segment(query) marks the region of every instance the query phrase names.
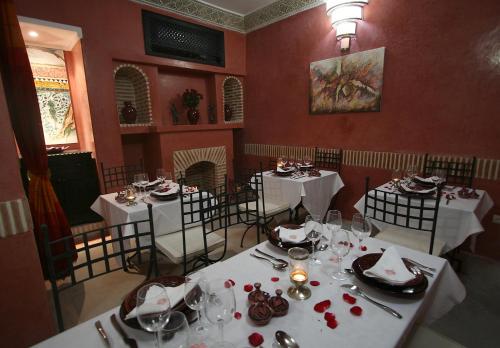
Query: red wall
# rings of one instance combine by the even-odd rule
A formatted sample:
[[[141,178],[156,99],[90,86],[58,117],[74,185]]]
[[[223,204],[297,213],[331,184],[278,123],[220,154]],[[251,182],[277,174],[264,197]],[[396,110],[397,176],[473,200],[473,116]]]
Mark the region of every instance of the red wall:
[[[350,53],[386,46],[381,112],[320,115],[309,115],[308,86],[309,63],[341,55],[323,5],[306,11],[247,35],[247,59],[245,128],[238,139],[239,143],[255,143],[336,147],[360,150],[443,153],[479,156],[485,158],[500,158],[499,92],[500,88],[500,64],[494,50],[500,38],[498,27],[500,2],[496,0],[481,1],[481,6],[466,0],[448,1],[419,1],[373,0],[365,8],[365,21],[359,24],[357,39],[353,42]],[[373,175],[380,181],[388,180],[390,173],[385,171],[356,167],[345,167],[342,174],[346,185],[338,200],[340,208],[350,216],[353,203],[362,195],[364,175]],[[487,231],[479,237],[479,252],[499,258],[500,226],[491,224],[491,215],[484,220]],[[477,186],[487,188],[498,206],[500,202],[500,182],[478,181]]]

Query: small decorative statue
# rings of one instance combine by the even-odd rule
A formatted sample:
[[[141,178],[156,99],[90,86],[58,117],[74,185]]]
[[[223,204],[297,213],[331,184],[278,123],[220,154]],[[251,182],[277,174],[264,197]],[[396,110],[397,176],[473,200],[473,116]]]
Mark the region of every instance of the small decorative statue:
[[[137,116],[137,112],[130,101],[126,101],[124,102],[124,106],[121,110],[121,113],[125,123],[130,124],[134,124],[136,121]]]
[[[188,119],[191,124],[196,124],[200,118],[200,114],[197,108],[199,104],[201,99],[204,97],[194,89],[186,89],[182,96],[183,105],[188,108],[187,115]]]
[[[208,115],[209,123],[213,124],[217,122],[216,121],[215,106],[211,104],[208,107]]]
[[[172,117],[173,124],[176,125],[178,124],[179,120],[179,113],[174,103],[172,103],[170,109]]]
[[[224,117],[225,121],[231,121],[232,117],[232,109],[230,105],[229,104],[225,104],[224,107]]]

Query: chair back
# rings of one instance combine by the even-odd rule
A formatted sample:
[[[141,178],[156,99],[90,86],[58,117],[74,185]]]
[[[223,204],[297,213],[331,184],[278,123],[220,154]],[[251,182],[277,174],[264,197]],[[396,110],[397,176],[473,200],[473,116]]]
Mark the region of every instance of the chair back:
[[[370,178],[367,176],[365,184],[365,201],[364,216],[376,220],[389,224],[406,228],[411,229],[428,232],[431,234],[429,249],[429,253],[432,254],[434,243],[437,220],[442,190],[438,189],[436,198],[431,199],[420,196],[408,196],[397,193],[388,192],[384,190],[374,189],[370,189],[369,182]]]
[[[435,159],[427,154],[426,153],[424,164],[424,176],[428,177],[433,175],[434,170],[438,169],[446,171],[446,180],[448,185],[472,187],[472,183],[475,175],[476,157],[469,158],[463,161],[451,160],[441,160]]]
[[[120,188],[129,184],[133,181],[135,174],[144,173],[144,166],[142,158],[139,164],[135,165],[128,165],[112,167],[105,168],[103,162],[101,162],[101,171],[103,178],[104,187],[105,193],[109,193],[109,190]]]
[[[137,254],[139,265],[143,260],[142,252],[149,251],[150,255],[147,277],[148,279],[154,271],[158,276],[152,209],[152,205],[148,203],[148,218],[128,223],[119,224],[81,233],[74,236],[68,236],[50,241],[49,231],[46,225],[41,226],[48,278],[51,283],[59,330],[63,332],[64,326],[59,299],[59,292],[94,278],[119,270],[128,271],[127,264],[127,257]],[[68,277],[70,282],[60,289],[57,285],[57,280]],[[79,241],[75,248],[72,247],[73,238]],[[84,261],[78,262],[73,262],[76,255]],[[131,240],[135,242],[135,246],[130,245]]]
[[[314,159],[315,167],[319,169],[323,169],[337,171],[335,172],[340,173],[343,153],[342,149],[328,149],[315,147],[315,155]]]

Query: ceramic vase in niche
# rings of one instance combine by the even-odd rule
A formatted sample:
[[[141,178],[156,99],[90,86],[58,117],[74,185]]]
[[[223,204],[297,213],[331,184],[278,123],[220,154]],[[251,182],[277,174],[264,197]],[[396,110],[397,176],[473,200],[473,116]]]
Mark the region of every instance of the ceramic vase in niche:
[[[130,101],[124,101],[124,106],[121,110],[122,117],[126,124],[133,124],[136,122],[137,116],[137,112]]]
[[[200,116],[199,110],[194,108],[190,108],[187,112],[187,116],[190,124],[197,124],[198,120],[199,120]]]
[[[231,121],[232,117],[232,109],[230,105],[229,104],[225,104],[224,107],[224,117],[225,121]]]

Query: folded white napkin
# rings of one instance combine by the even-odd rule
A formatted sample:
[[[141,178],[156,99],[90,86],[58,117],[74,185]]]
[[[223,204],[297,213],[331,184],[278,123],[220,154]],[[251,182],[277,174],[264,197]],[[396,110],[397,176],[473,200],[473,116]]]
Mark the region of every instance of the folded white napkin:
[[[306,236],[304,228],[294,229],[288,229],[280,226],[279,231],[279,236],[282,241],[293,243],[297,243],[301,242],[306,239]]]
[[[158,295],[161,290],[160,286],[151,286],[146,293],[146,297],[145,302],[148,306],[147,311],[153,313],[159,309],[163,309],[163,305],[159,305],[155,303],[151,300]],[[166,287],[168,296],[170,301],[170,306],[173,307],[179,303],[183,299],[184,295],[184,283],[176,287]],[[125,320],[131,319],[137,317],[137,306],[126,315]]]
[[[427,178],[423,178],[419,176],[416,176],[413,178],[419,181],[424,183],[433,184],[437,181],[441,179],[440,178],[436,176],[429,177]]]
[[[293,169],[292,167],[282,168],[283,167],[279,167],[278,166],[277,171],[280,172],[284,173],[292,171]]]
[[[169,190],[163,192],[156,190],[154,192],[155,195],[162,195],[164,196],[174,194],[178,192],[180,188],[180,186],[176,183],[172,183],[164,187],[169,187]]]
[[[143,187],[153,186],[158,184],[162,181],[158,179],[157,180],[151,181],[144,181],[133,183],[133,186],[138,187],[145,188]]]
[[[390,283],[395,284],[403,284],[415,278],[415,275],[409,271],[403,262],[397,250],[393,245],[392,247],[387,248],[376,264],[369,269],[365,270],[363,274],[368,277],[374,277],[381,278]]]
[[[438,188],[434,187],[429,189],[426,189],[416,190],[410,187],[410,186],[403,183],[400,184],[403,189],[408,192],[412,192],[421,193],[423,194],[431,192],[436,190]]]

